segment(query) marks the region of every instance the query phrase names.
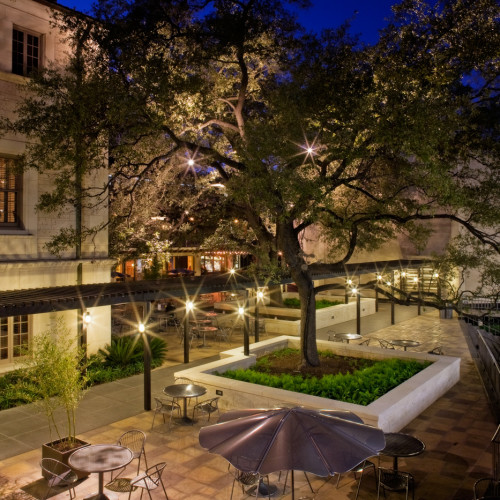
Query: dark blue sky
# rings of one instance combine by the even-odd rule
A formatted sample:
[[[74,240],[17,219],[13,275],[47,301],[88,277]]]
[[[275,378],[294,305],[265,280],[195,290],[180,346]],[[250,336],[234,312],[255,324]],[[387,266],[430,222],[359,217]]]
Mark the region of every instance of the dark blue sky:
[[[378,30],[384,26],[384,21],[390,14],[390,6],[398,2],[398,0],[312,0],[313,6],[309,9],[305,10],[300,13],[300,19],[303,25],[308,29],[316,31],[330,27],[335,28],[348,18],[353,18],[352,23],[352,33],[361,33],[363,41],[370,43],[376,42],[378,34]],[[93,0],[59,0],[60,4],[77,9],[84,12],[89,10]],[[355,11],[359,12],[355,15]]]

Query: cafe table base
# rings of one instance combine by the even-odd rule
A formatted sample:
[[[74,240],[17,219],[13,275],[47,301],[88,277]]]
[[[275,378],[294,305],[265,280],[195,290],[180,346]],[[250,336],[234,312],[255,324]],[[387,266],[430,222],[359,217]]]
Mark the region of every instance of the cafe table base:
[[[401,474],[397,471],[393,471],[389,472],[384,472],[381,478],[380,477],[381,482],[380,486],[384,489],[384,486],[389,490],[395,491],[406,490],[408,481],[409,481],[408,488],[414,487],[412,486],[411,477]]]
[[[261,480],[258,486],[258,497],[272,497],[277,495],[278,491],[278,487],[274,485],[269,485]],[[245,492],[249,495],[255,496],[257,487],[257,484]]]

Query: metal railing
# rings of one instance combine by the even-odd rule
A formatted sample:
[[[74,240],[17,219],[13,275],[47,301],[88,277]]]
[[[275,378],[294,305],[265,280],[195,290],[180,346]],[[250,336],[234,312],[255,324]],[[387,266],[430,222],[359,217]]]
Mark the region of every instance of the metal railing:
[[[493,448],[492,452],[493,466],[493,478],[496,480],[500,480],[500,425],[499,425],[492,439],[492,446]]]
[[[461,300],[460,305],[460,309],[465,311],[469,310],[482,311],[500,311],[500,301],[485,297],[475,297],[473,298],[465,298]]]
[[[500,368],[499,363],[493,351],[490,347],[490,343],[486,337],[478,327],[468,324],[467,329],[471,354],[474,359],[487,394],[492,410],[497,422],[500,423]]]

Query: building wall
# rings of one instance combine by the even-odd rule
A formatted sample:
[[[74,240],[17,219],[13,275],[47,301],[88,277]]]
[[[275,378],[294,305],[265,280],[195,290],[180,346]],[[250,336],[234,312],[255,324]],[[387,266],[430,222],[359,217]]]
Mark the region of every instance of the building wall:
[[[83,283],[102,283],[110,281],[110,271],[114,261],[108,258],[108,231],[103,231],[92,241],[88,241],[83,244],[81,261],[75,260],[74,250],[69,250],[57,257],[48,252],[45,245],[61,228],[74,226],[75,213],[71,208],[66,208],[62,214],[36,211],[36,205],[42,193],[51,189],[53,184],[50,174],[39,174],[33,170],[23,174],[21,212],[22,226],[14,229],[0,227],[0,291],[71,285],[76,284],[76,272],[79,262],[83,263]],[[12,73],[12,31],[14,27],[39,34],[41,41],[42,65],[46,67],[49,61],[63,64],[68,48],[50,25],[50,2],[29,0],[0,0],[0,115],[12,118],[25,91],[23,85],[28,79]],[[110,320],[110,306],[91,309],[92,321],[88,329],[88,349],[91,354],[110,340],[111,325]],[[6,134],[0,138],[0,157],[15,158],[24,153],[26,141],[23,137]],[[89,227],[106,221],[108,216],[107,206],[103,204],[97,209],[84,209],[83,216],[84,225]],[[32,315],[29,321],[31,335],[49,328],[54,320],[54,314]],[[74,310],[62,313],[76,336],[79,312]],[[103,169],[91,179],[86,179],[89,185],[104,185],[107,179],[107,170]],[[14,367],[10,360],[0,359],[0,371],[5,371]]]

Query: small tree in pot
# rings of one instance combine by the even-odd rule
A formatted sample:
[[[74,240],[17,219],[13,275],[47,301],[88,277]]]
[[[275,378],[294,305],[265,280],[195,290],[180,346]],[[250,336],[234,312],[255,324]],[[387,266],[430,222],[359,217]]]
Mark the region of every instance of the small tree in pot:
[[[36,403],[41,407],[48,419],[50,442],[42,446],[42,457],[55,458],[66,463],[71,453],[77,448],[87,444],[76,438],[76,428],[75,413],[84,391],[86,379],[83,373],[84,351],[77,346],[77,340],[68,328],[62,318],[58,318],[53,327],[35,336],[32,342],[24,364],[29,372],[33,382],[39,390],[40,398]],[[65,418],[58,422],[57,415],[57,409],[63,409],[65,413]]]

